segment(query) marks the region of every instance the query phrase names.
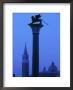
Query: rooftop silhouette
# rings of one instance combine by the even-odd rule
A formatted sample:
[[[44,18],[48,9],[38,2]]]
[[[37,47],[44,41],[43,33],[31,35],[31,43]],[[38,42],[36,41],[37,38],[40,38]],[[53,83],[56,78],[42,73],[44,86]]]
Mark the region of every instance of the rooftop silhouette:
[[[59,77],[60,76],[60,72],[59,71],[54,63],[55,62],[52,62],[47,71],[45,67],[44,67],[42,72],[39,73],[39,76],[42,77]]]
[[[36,77],[59,77],[60,76],[60,72],[57,68],[57,67],[53,61],[52,61],[50,66],[49,66],[47,71],[45,65],[42,72],[38,72],[38,76]],[[23,62],[22,63],[22,77],[33,77],[33,75],[29,75],[29,60],[27,59],[30,59],[26,57],[28,57],[28,54],[26,45],[25,43],[25,47],[23,57],[24,57],[22,61],[25,61]]]

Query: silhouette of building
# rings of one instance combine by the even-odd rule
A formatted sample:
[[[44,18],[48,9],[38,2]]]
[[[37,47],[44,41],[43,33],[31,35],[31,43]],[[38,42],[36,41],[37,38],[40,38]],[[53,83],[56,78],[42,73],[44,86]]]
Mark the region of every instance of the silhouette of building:
[[[41,15],[39,14],[31,17],[32,21],[29,25],[31,27],[33,35],[33,48],[32,61],[32,73],[33,77],[37,77],[39,73],[39,32],[42,27],[43,27],[42,22],[41,18],[40,20]]]
[[[55,62],[52,62],[48,70],[48,71],[52,72],[56,72],[57,70],[57,68],[55,64],[53,63]]]
[[[39,77],[59,77],[60,76],[60,72],[59,71],[53,61],[51,64],[52,65],[50,65],[48,70],[47,71],[45,67],[44,67],[42,72],[39,72]]]
[[[50,78],[51,77],[55,77],[59,76],[59,72],[55,64],[53,63],[55,62],[52,62],[48,70]]]
[[[48,76],[47,72],[48,73],[46,69],[46,67],[44,67],[42,72],[39,73],[39,76],[43,77],[47,77]]]
[[[22,62],[22,77],[28,77],[29,75],[29,57],[27,51],[26,45],[25,43],[24,55],[23,53]]]

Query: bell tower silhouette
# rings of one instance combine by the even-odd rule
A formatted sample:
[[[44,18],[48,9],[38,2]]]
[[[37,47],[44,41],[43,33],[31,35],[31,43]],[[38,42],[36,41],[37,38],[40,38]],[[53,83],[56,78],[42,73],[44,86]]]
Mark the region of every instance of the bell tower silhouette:
[[[43,27],[41,17],[40,19],[41,15],[39,14],[31,17],[32,19],[32,23],[28,24],[31,28],[32,29],[33,37],[33,48],[32,61],[32,75],[33,77],[37,77],[39,72],[39,33],[41,28]]]
[[[27,52],[27,48],[25,43],[25,47],[22,59],[22,77],[28,77],[29,75],[29,56]]]

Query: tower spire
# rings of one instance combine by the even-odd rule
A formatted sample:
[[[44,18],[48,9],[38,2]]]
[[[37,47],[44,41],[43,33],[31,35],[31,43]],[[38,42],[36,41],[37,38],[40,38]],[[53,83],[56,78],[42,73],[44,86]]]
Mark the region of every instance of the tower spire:
[[[27,56],[27,51],[26,42],[25,45],[24,54],[26,54]]]
[[[24,59],[28,60],[28,55],[27,51],[26,42],[25,45],[23,56],[23,61]]]
[[[25,75],[25,77],[29,76],[29,57],[28,56],[26,44],[25,45],[24,52],[22,58],[22,76],[24,77]]]

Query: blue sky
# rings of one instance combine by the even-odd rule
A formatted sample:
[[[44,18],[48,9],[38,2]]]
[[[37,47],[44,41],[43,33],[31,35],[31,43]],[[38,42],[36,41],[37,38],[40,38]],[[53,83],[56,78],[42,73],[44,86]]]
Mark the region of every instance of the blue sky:
[[[60,13],[41,13],[42,18],[43,22],[42,22],[44,26],[41,28],[39,36],[39,71],[42,71],[45,66],[47,71],[48,69],[48,68],[52,61],[54,61],[54,62],[58,68],[59,70],[60,68]],[[25,44],[26,42],[27,49],[29,56],[29,71],[31,72],[29,72],[31,75],[32,71],[32,42],[33,44],[32,35],[32,31],[28,24],[31,23],[31,16],[34,15],[39,14],[37,13],[13,13],[13,73],[17,74],[15,75],[17,76],[21,76],[22,74],[22,56],[24,52]],[[46,25],[44,22],[44,21],[47,23]]]

